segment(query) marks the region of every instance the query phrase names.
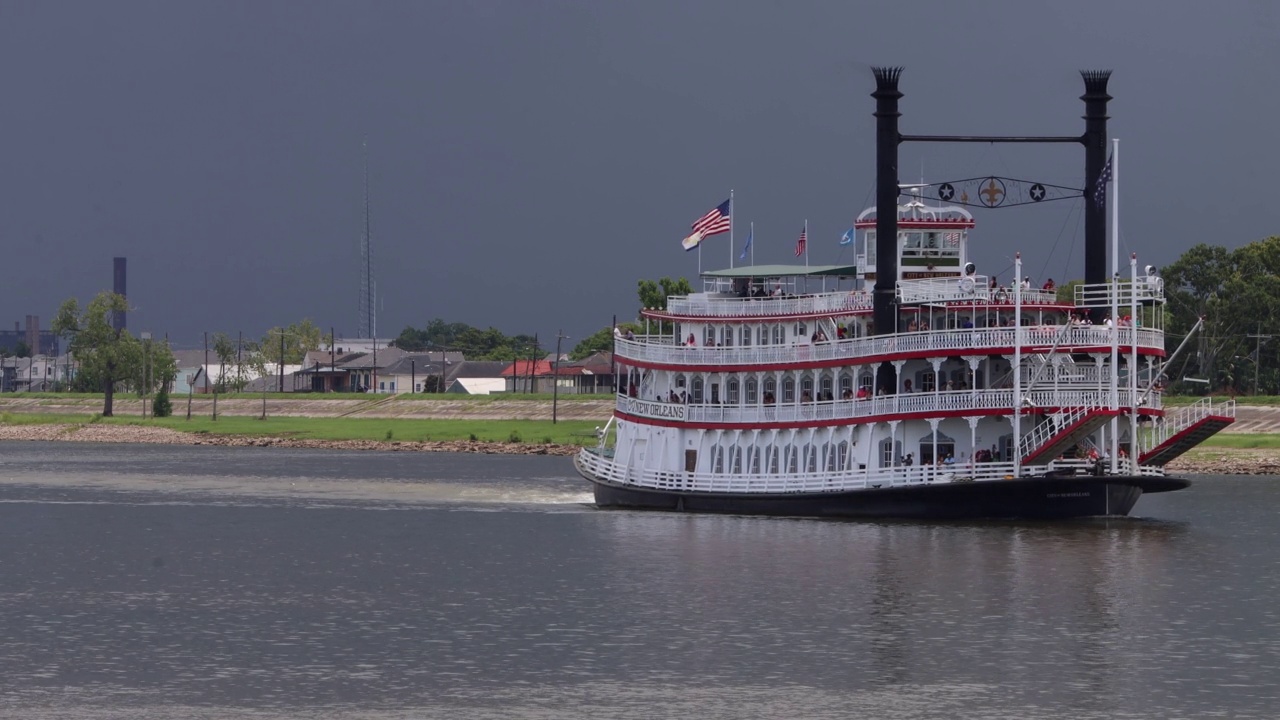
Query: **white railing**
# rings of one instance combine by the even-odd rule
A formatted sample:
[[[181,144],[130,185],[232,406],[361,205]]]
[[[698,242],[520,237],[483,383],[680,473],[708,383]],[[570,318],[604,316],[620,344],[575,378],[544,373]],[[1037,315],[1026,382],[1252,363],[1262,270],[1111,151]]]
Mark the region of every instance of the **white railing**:
[[[1135,303],[1141,304],[1145,301],[1161,301],[1164,297],[1162,280],[1158,277],[1141,278],[1135,283],[1132,279],[1120,280],[1116,283],[1103,283],[1075,286],[1075,304],[1079,307],[1108,308],[1113,304],[1112,295],[1116,295],[1114,304],[1123,310]]]
[[[1013,478],[1013,464],[1005,462],[977,463],[959,463],[952,465],[905,466],[864,470],[777,474],[741,474],[735,475],[663,470],[630,467],[589,449],[584,449],[575,456],[575,463],[583,474],[613,483],[666,491],[777,494],[826,492],[916,486],[932,483],[1001,481]],[[1055,461],[1046,464],[1022,467],[1023,476],[1039,475],[1055,470],[1084,469],[1087,465],[1079,461]],[[1158,468],[1143,474],[1164,474]]]
[[[1015,304],[1013,289],[999,286],[991,289],[987,276],[976,275],[961,277],[927,278],[897,282],[896,294],[902,304],[953,302],[989,304]],[[1022,294],[1023,304],[1049,304],[1058,302],[1055,291],[1032,289],[1023,289]]]
[[[902,414],[936,414],[942,412],[962,412],[1000,410],[1012,412],[1014,394],[1008,389],[988,389],[901,394],[861,399],[800,403],[736,405],[680,403],[649,401],[618,395],[617,409],[624,414],[658,420],[695,423],[728,423],[754,425],[768,423],[799,423],[848,420]],[[1025,395],[1037,408],[1099,407],[1109,404],[1109,390],[1060,388],[1035,391]],[[1153,394],[1147,398],[1149,408],[1160,409],[1161,396]],[[1130,402],[1132,395],[1126,388],[1119,393],[1122,405]]]
[[[954,354],[986,354],[993,350],[1009,349],[1015,345],[1015,327],[940,330],[846,339],[814,344],[716,347],[674,345],[671,337],[643,336],[633,340],[617,339],[615,348],[619,358],[679,365],[763,365],[845,360],[874,361],[879,356],[903,353]],[[1081,325],[1071,327],[1058,344],[1058,350],[1065,352],[1075,349],[1110,347],[1111,333],[1118,333],[1121,346],[1130,347],[1136,335],[1139,347],[1146,350],[1163,349],[1163,332],[1154,329]],[[1023,350],[1028,353],[1050,349],[1063,326],[1024,326],[1019,334]]]
[[[698,295],[667,298],[667,313],[681,317],[755,317],[850,312],[872,309],[871,294],[864,291],[845,291],[798,296],[783,296],[749,297]]]
[[[1021,456],[1025,457],[1038,450],[1060,433],[1099,409],[1102,405],[1100,393],[1095,397],[1093,402],[1077,407],[1062,415],[1055,421],[1052,417],[1034,427],[1032,431],[1023,436],[1019,446],[1019,452]]]
[[[1236,403],[1234,398],[1215,404],[1211,397],[1205,397],[1188,406],[1166,414],[1163,422],[1155,425],[1148,434],[1149,442],[1146,449],[1153,449],[1179,433],[1206,418],[1211,416],[1230,417],[1234,418],[1236,413]]]

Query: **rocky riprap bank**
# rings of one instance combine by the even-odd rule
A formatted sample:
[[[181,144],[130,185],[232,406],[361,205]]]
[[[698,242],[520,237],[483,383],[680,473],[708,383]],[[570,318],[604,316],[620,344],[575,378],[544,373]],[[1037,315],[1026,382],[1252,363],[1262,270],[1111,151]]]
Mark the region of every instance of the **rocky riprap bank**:
[[[552,444],[464,441],[443,441],[421,442],[356,440],[324,440],[187,433],[165,428],[98,424],[40,424],[36,425],[0,425],[0,440],[55,441],[223,446],[397,451],[414,452],[444,452],[568,456],[577,452],[577,446]]]

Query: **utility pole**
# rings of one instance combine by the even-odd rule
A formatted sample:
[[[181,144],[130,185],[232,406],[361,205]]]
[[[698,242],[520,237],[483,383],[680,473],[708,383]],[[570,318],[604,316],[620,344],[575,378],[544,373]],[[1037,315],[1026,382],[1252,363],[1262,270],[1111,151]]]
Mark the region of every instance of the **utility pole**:
[[[208,334],[206,330],[204,334],[204,341],[205,345],[204,352],[205,357],[204,378],[206,389],[209,389],[208,376]],[[212,420],[216,422],[217,418],[217,396],[216,387],[212,388],[213,396],[213,403]]]
[[[560,359],[561,345],[561,341],[569,337],[564,335],[562,330],[559,330],[557,337],[556,354],[553,363],[553,376],[552,380],[553,386],[553,424],[557,424],[558,398],[558,371]]]
[[[283,394],[284,378],[285,343],[285,333],[282,328],[280,339],[280,362],[278,370],[279,378],[279,392]]]
[[[147,414],[147,397],[149,393],[149,376],[148,372],[149,352],[151,336],[151,332],[140,332],[140,338],[144,344],[143,390],[142,399],[142,418],[146,420]]]
[[[1259,392],[1259,370],[1261,359],[1260,351],[1263,340],[1270,340],[1274,336],[1261,334],[1261,324],[1258,325],[1258,334],[1250,334],[1245,337],[1256,338],[1256,347],[1254,357],[1255,370],[1253,388],[1253,395],[1257,396]]]

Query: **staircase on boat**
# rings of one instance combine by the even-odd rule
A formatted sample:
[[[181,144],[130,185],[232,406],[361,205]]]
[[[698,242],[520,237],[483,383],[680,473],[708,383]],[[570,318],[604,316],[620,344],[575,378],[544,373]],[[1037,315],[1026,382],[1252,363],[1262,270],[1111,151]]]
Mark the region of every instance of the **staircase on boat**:
[[[1234,422],[1236,408],[1234,400],[1228,400],[1215,405],[1210,398],[1204,398],[1194,404],[1165,417],[1165,422],[1153,430],[1149,443],[1150,449],[1143,452],[1139,459],[1140,464],[1163,466]]]
[[[1019,449],[1023,465],[1044,463],[1056,458],[1067,450],[1075,446],[1098,429],[1109,420],[1113,413],[1109,410],[1096,404],[1091,404],[1074,409],[1061,415],[1056,421],[1048,420],[1039,424],[1029,433],[1023,436]]]

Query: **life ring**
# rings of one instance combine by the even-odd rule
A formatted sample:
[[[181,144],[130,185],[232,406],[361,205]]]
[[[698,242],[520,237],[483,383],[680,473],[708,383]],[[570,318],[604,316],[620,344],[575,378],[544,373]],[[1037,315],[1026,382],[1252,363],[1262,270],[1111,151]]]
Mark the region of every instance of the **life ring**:
[[[973,294],[975,290],[975,282],[973,278],[965,276],[959,279],[958,284],[961,292],[967,294]]]

